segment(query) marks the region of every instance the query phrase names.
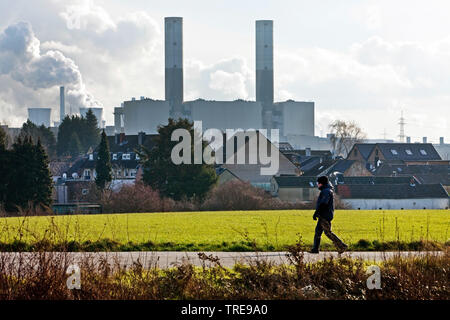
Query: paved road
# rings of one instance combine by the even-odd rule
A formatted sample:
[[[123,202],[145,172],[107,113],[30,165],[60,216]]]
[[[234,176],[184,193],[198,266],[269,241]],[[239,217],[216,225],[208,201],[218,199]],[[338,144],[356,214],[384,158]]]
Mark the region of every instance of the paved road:
[[[76,263],[81,261],[85,258],[95,257],[97,262],[106,261],[111,264],[119,263],[122,266],[129,267],[138,262],[146,268],[154,267],[167,268],[179,265],[187,262],[199,266],[210,266],[214,264],[213,262],[200,260],[198,252],[111,252],[107,253],[102,252],[98,253],[46,253],[47,257],[53,256],[54,257],[67,258],[70,263]],[[225,267],[233,267],[237,262],[247,264],[252,261],[264,260],[279,264],[288,263],[287,252],[206,252],[205,255],[220,259],[220,264]],[[394,257],[400,255],[404,257],[413,256],[419,256],[429,254],[440,255],[444,252],[347,252],[341,255],[343,257],[349,257],[357,259],[361,259],[371,262],[375,262]],[[36,259],[42,259],[42,254],[32,253],[0,253],[0,257],[1,261],[12,260],[17,264],[21,261],[26,262]],[[336,258],[340,256],[335,252],[323,252],[319,254],[313,254],[305,253],[304,258],[305,262],[313,262],[325,259],[331,257]]]

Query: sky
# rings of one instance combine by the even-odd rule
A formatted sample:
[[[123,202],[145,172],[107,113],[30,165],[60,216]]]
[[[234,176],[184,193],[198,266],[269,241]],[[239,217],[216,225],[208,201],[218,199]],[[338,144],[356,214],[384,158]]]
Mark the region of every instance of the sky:
[[[328,0],[314,1],[284,0],[280,1],[262,0],[166,0],[162,1],[142,0],[0,0],[0,122],[17,127],[26,120],[28,107],[53,107],[53,121],[59,118],[59,84],[67,87],[67,102],[76,113],[79,106],[103,106],[107,123],[113,125],[113,108],[132,97],[164,98],[164,16],[180,16],[184,18],[184,74],[185,100],[200,98],[216,100],[255,99],[255,19],[274,19],[275,100],[315,101],[316,110],[315,135],[325,136],[331,121],[339,119],[356,121],[372,139],[398,139],[401,110],[406,118],[405,134],[420,142],[425,135],[430,142],[438,142],[440,136],[450,139],[450,18],[450,2],[444,0],[414,1]]]

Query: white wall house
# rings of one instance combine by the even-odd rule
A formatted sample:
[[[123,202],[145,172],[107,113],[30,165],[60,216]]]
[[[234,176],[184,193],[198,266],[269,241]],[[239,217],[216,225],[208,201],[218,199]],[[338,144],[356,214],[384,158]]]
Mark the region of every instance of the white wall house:
[[[447,192],[441,184],[391,184],[371,185],[343,184],[337,186],[337,193],[343,202],[347,204],[354,209],[368,210],[379,209],[431,209],[449,209],[449,197]]]

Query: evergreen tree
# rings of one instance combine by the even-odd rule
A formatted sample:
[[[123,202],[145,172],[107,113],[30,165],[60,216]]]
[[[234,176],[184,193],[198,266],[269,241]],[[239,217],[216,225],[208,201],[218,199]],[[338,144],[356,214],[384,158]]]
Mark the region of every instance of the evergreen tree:
[[[35,205],[39,205],[47,207],[50,207],[52,200],[52,185],[53,183],[51,173],[49,167],[49,159],[39,139],[35,149],[35,172],[34,174],[36,190],[36,195],[34,201]]]
[[[73,137],[74,132],[77,135],[80,148],[79,149],[80,151],[77,155],[80,153],[85,153],[89,149],[88,142],[88,137],[87,122],[85,118],[77,116],[71,116],[73,117],[66,116],[63,120],[59,127],[58,133],[57,150],[57,154],[60,156],[68,156],[72,155],[75,147],[71,142]]]
[[[112,168],[110,156],[110,152],[109,145],[104,129],[101,135],[101,140],[100,144],[98,148],[98,158],[96,164],[96,182],[97,186],[101,189],[105,189],[107,183],[112,182],[112,176],[111,174]]]
[[[171,155],[173,147],[179,143],[171,140],[172,131],[181,128],[188,130],[191,134],[191,163],[193,163],[194,139],[194,134],[193,123],[184,118],[177,121],[170,119],[168,125],[158,127],[158,134],[154,148],[150,150],[143,148],[141,155],[143,162],[144,171],[143,180],[146,184],[159,191],[163,195],[178,200],[185,198],[193,198],[202,199],[216,182],[217,179],[213,165],[203,164],[186,164],[176,165],[172,162]],[[203,147],[206,146],[204,142]]]
[[[68,154],[73,157],[78,157],[82,152],[82,147],[77,133],[76,132],[72,132],[70,139],[68,143],[67,149]]]
[[[10,161],[10,153],[7,149],[7,135],[5,131],[0,127],[0,206],[4,206],[7,199],[7,194],[10,176],[11,172]]]
[[[35,169],[37,166],[35,155],[35,149],[31,137],[26,137],[23,139],[19,137],[17,141],[12,146],[10,162],[11,172],[8,187],[7,197],[5,206],[6,206],[7,211],[16,211],[18,207],[26,208],[30,202],[34,202],[36,194],[36,187],[34,175],[36,171]]]
[[[86,137],[86,139],[84,147],[85,151],[90,148],[94,148],[99,144],[100,138],[100,130],[98,124],[98,120],[92,111],[90,108],[86,114],[85,121],[85,131],[84,133]]]
[[[0,200],[7,212],[14,212],[21,208],[28,208],[29,203],[34,207],[39,206],[50,207],[52,199],[52,179],[48,165],[49,163],[48,156],[39,139],[35,146],[31,137],[19,137],[10,150],[0,147],[0,159],[1,163],[0,172],[1,176],[0,195]]]
[[[0,151],[2,150],[6,150],[8,145],[8,138],[7,134],[4,130],[4,129],[0,127]]]
[[[50,128],[45,127],[44,125],[38,126],[29,120],[24,123],[21,130],[20,134],[21,138],[30,137],[35,141],[40,140],[44,148],[49,156],[52,157],[56,154],[56,140],[54,135]]]

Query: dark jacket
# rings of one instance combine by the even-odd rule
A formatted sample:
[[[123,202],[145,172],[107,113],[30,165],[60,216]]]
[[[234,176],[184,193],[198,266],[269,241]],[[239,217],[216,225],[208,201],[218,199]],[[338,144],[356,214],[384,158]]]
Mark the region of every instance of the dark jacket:
[[[321,191],[318,198],[316,206],[316,210],[315,214],[319,217],[328,221],[332,220],[334,216],[334,194],[333,187],[329,184],[327,184],[319,188]]]

